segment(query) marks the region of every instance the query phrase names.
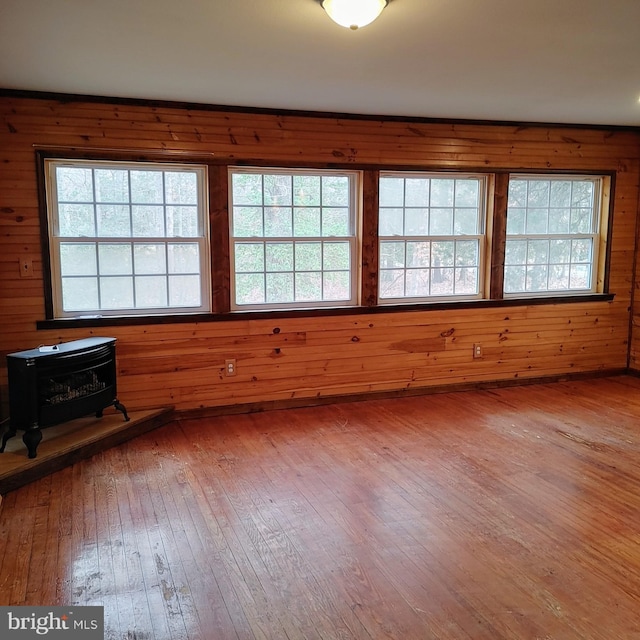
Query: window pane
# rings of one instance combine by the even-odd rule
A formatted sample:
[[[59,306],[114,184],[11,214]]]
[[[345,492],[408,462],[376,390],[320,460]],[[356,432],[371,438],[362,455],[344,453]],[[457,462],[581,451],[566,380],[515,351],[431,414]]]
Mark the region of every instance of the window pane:
[[[199,235],[198,222],[198,211],[197,207],[185,206],[170,206],[166,208],[167,237],[196,237]]]
[[[407,267],[429,267],[431,258],[431,246],[430,242],[408,242],[406,246],[406,257]]]
[[[585,208],[592,209],[594,205],[594,185],[592,181],[574,181],[573,186],[571,204],[572,207]]]
[[[428,296],[430,293],[430,269],[408,269],[406,275],[406,296],[419,297]]]
[[[527,213],[526,224],[526,228],[525,230],[527,234],[545,234],[548,230],[548,209],[530,208]]]
[[[430,222],[430,235],[452,235],[453,231],[453,209],[447,209],[437,208],[435,209],[431,209]]]
[[[235,205],[262,205],[262,175],[236,173],[232,175],[231,187],[232,186],[233,201]]]
[[[478,209],[462,209],[456,208],[454,214],[454,229],[453,233],[456,235],[475,235],[479,233],[478,224]]]
[[[549,266],[549,289],[551,290],[560,291],[569,289],[569,282],[570,268],[568,264],[557,264]]]
[[[189,243],[173,244],[168,244],[168,272],[171,274],[198,274],[200,267],[199,245],[195,243]]]
[[[453,266],[454,262],[454,242],[441,242],[432,242],[432,266],[436,267],[443,266]]]
[[[405,262],[405,258],[404,254],[405,250],[405,242],[382,242],[380,246],[380,259],[381,267],[387,269],[391,267],[395,267],[404,266]]]
[[[406,218],[404,234],[410,236],[425,235],[429,235],[429,210],[415,208],[413,209],[407,209],[405,213]]]
[[[292,216],[292,209],[288,207],[265,207],[264,211],[265,227],[264,232],[267,237],[290,237],[293,235]]]
[[[59,237],[94,237],[96,233],[94,212],[94,208],[93,204],[85,205],[60,204],[58,208]]]
[[[551,182],[550,201],[554,207],[569,207],[571,203],[572,183],[568,181],[555,180]]]
[[[379,221],[379,236],[385,236],[404,235],[403,226],[404,222],[403,217],[403,209],[391,208],[385,208],[380,210]]]
[[[293,181],[294,199],[293,204],[296,206],[309,206],[318,207],[321,203],[321,188],[320,190],[321,181],[319,176],[293,175]]]
[[[340,236],[344,237],[349,235],[349,210],[346,208],[324,208],[322,216],[322,235],[326,237],[331,236]]]
[[[548,289],[548,271],[547,265],[533,265],[526,268],[526,290],[531,292],[544,291]]]
[[[445,296],[454,294],[454,269],[450,268],[441,268],[440,267],[432,269],[431,282],[431,291],[432,295],[436,295]]]
[[[525,292],[525,266],[505,266],[504,275],[504,288],[506,293]]]
[[[63,277],[61,281],[62,287],[62,304],[64,311],[72,312],[77,311],[91,311],[99,309],[98,285],[98,279],[95,277],[75,277],[71,278]]]
[[[96,202],[109,203],[125,203],[129,202],[129,173],[127,170],[105,169],[95,169],[95,198]]]
[[[459,267],[475,267],[479,261],[479,245],[478,241],[457,241],[455,244],[456,257],[455,255],[455,265]]]
[[[570,229],[571,233],[591,233],[591,223],[593,218],[591,209],[580,209],[571,209],[571,216]]]
[[[430,187],[430,180],[426,179],[419,179],[407,179],[405,189],[405,207],[429,207]]]
[[[505,246],[505,265],[522,265],[526,263],[527,247],[527,240],[507,240]]]
[[[266,301],[273,303],[286,303],[294,300],[293,273],[266,273]]]
[[[591,276],[590,278],[591,271],[590,267],[586,265],[571,265],[570,282],[570,289],[591,289]]]
[[[97,217],[97,221],[98,237],[131,237],[130,212],[129,205],[97,205],[96,209]]]
[[[138,171],[134,170],[130,172],[131,192],[131,202],[141,204],[164,204],[164,196],[163,173],[160,171]]]
[[[325,243],[323,246],[323,268],[326,270],[348,270],[350,266],[349,262],[350,252],[350,245],[346,242],[340,243]]]
[[[478,293],[479,288],[478,273],[478,269],[474,267],[461,267],[455,269],[455,280],[454,285],[456,294],[466,294],[470,295]]]
[[[549,181],[529,180],[528,191],[527,206],[530,208],[541,207],[545,208],[549,206],[550,185]]]
[[[135,278],[136,307],[141,308],[161,308],[168,305],[167,286],[167,280],[165,276],[143,276]]]
[[[404,207],[404,179],[381,177],[379,183],[379,204],[381,208],[388,207]]]
[[[547,264],[549,259],[549,240],[532,240],[528,242],[527,249],[527,264]]]
[[[380,272],[380,298],[393,298],[404,297],[405,294],[404,281],[405,270],[401,269],[390,270],[385,269]]]
[[[100,275],[125,275],[132,274],[132,265],[131,244],[102,244],[98,246],[99,266]]]
[[[526,207],[527,203],[527,190],[528,182],[525,180],[518,180],[513,178],[509,180],[508,203],[508,209],[521,208]]]
[[[292,205],[293,201],[292,188],[292,177],[287,175],[264,175],[264,205],[272,205],[276,207],[284,207]]]
[[[165,245],[159,244],[136,244],[134,247],[134,262],[136,274],[163,274],[167,272],[166,253]]]
[[[233,233],[235,237],[258,237],[263,236],[263,210],[258,207],[234,207],[233,216]]]
[[[431,179],[431,196],[430,203],[431,207],[452,207],[454,203],[454,187],[455,181],[447,179]]]
[[[297,243],[295,246],[295,267],[296,271],[320,271],[322,268],[322,246],[320,242],[308,243]]]
[[[165,201],[169,204],[198,205],[198,200],[197,175],[192,172],[170,172],[165,172]]]
[[[201,303],[201,298],[200,275],[170,275],[168,279],[169,283],[169,305],[179,307],[199,307]]]
[[[264,276],[261,274],[237,274],[235,279],[236,283],[235,291],[236,299],[236,303],[244,305],[265,303],[265,289]]]
[[[325,176],[322,176],[322,206],[327,207],[335,206],[342,207],[348,207],[350,203],[350,179],[344,176]]]
[[[347,300],[351,298],[350,285],[349,287],[350,281],[349,273],[345,271],[346,272],[325,272],[323,280],[323,296],[325,300]]]
[[[322,301],[322,273],[297,272],[295,275],[296,300],[301,301]]]
[[[57,191],[58,202],[94,202],[93,185],[93,171],[89,168],[61,167],[57,167],[56,171]]]
[[[133,289],[133,277],[104,277],[100,279],[100,300],[101,304],[100,308],[104,310],[130,308],[134,306]]]
[[[574,263],[591,263],[592,257],[592,241],[589,239],[581,239],[579,240],[573,240],[571,248],[571,261]]]
[[[260,272],[264,271],[264,245],[261,243],[235,243],[235,268],[236,272]]]
[[[140,237],[166,237],[165,227],[165,211],[163,207],[157,206],[143,206],[137,205],[132,207],[132,235]]]
[[[274,272],[293,271],[294,266],[293,257],[293,243],[267,243],[266,248],[266,257],[265,268],[267,272]]]
[[[567,234],[569,231],[570,209],[562,208],[554,208],[549,211],[549,233],[554,234]]]
[[[60,254],[61,272],[62,276],[97,275],[97,267],[96,244],[73,244],[62,243],[60,246]]]
[[[508,209],[507,224],[507,235],[517,235],[524,234],[525,230],[525,221],[526,209],[516,208]]]
[[[467,207],[478,208],[480,204],[480,198],[479,181],[475,180],[455,180],[455,207]]]
[[[307,208],[298,208],[294,209],[294,236],[298,237],[309,236],[317,237],[321,235],[321,219],[320,208],[315,208],[309,207]]]

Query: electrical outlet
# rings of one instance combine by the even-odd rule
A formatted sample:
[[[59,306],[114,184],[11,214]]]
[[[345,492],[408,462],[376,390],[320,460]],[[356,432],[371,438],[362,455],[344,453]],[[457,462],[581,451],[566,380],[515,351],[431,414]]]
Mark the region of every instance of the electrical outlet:
[[[236,374],[236,359],[226,359],[225,362],[225,375],[228,377],[237,375]]]
[[[482,345],[479,343],[475,343],[473,346],[473,358],[482,358],[483,355],[482,350]]]

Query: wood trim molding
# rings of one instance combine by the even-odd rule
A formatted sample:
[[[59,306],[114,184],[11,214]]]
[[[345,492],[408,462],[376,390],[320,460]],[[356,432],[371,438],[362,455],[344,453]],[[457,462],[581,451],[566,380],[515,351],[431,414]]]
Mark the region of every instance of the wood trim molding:
[[[517,378],[482,382],[445,384],[426,387],[364,393],[360,394],[333,395],[251,403],[236,404],[179,411],[175,413],[176,419],[206,418],[227,415],[253,413],[279,409],[319,406],[324,405],[413,396],[417,396],[475,390],[491,389],[579,380],[585,380],[624,375],[631,373],[626,369],[612,369],[587,372],[552,375],[528,378]],[[636,375],[640,378],[640,371]]]

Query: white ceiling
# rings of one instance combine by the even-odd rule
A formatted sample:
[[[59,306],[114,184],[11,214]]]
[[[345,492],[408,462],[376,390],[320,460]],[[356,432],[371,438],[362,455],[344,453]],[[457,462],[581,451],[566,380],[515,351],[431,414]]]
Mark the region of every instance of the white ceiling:
[[[0,0],[0,84],[2,88],[254,107],[416,117],[640,126],[640,0],[393,0],[376,22],[354,33],[333,23],[315,0]]]

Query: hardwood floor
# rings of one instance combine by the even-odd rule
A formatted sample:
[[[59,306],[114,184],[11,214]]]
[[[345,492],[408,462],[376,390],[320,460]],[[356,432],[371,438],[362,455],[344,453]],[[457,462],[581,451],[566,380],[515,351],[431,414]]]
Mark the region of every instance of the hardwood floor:
[[[175,422],[4,495],[0,520],[0,604],[103,605],[109,640],[190,639],[293,639],[592,640],[640,640],[640,378],[624,377],[345,404]]]

